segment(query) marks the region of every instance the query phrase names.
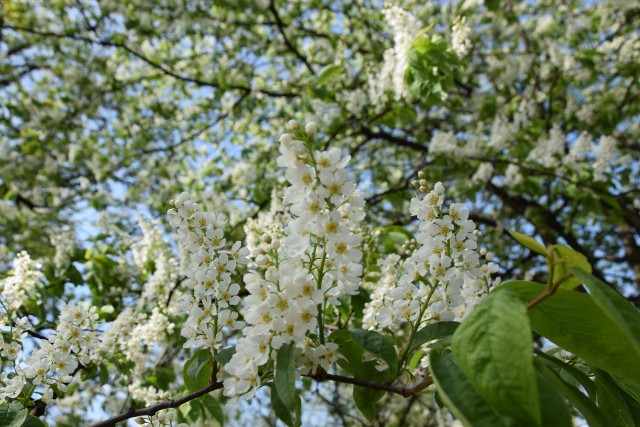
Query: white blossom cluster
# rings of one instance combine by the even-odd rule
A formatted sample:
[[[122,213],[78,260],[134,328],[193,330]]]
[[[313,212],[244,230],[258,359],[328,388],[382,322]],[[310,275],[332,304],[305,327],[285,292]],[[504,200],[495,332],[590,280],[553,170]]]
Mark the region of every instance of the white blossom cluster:
[[[62,305],[57,326],[51,337],[40,339],[38,348],[25,357],[19,357],[22,352],[22,346],[20,338],[28,328],[26,317],[16,321],[12,333],[11,351],[3,351],[2,356],[9,360],[14,360],[15,373],[11,374],[4,373],[0,381],[5,386],[0,389],[0,403],[7,398],[14,398],[18,396],[28,382],[37,387],[35,391],[41,395],[40,399],[49,404],[53,398],[53,390],[50,386],[55,385],[62,391],[66,390],[67,385],[71,382],[79,364],[85,365],[97,358],[98,337],[93,329],[98,317],[95,307],[68,302]]]
[[[52,233],[50,237],[52,245],[53,245],[56,251],[54,258],[54,264],[57,271],[62,271],[69,263],[75,247],[75,232],[72,230],[58,230]]]
[[[231,376],[224,381],[225,395],[234,396],[245,394],[252,396],[260,385],[260,368],[270,360],[273,351],[288,343],[294,343],[299,353],[297,364],[303,372],[311,372],[319,366],[327,370],[338,358],[337,344],[325,342],[324,314],[329,305],[338,306],[340,296],[356,294],[362,273],[359,226],[364,217],[364,198],[351,180],[346,168],[349,158],[335,147],[325,151],[313,150],[310,140],[317,131],[316,123],[308,123],[303,133],[294,121],[290,125],[295,134],[283,134],[280,139],[280,155],[277,160],[278,166],[286,168],[286,177],[290,185],[284,190],[282,219],[287,222],[281,226],[263,220],[264,228],[259,228],[259,222],[253,222],[246,228],[249,238],[255,270],[245,275],[244,280],[249,295],[245,300],[244,317],[248,325],[236,346],[236,351],[224,370]]]
[[[16,255],[13,261],[13,275],[6,278],[0,281],[0,302],[5,311],[16,311],[27,302],[29,295],[35,288],[42,277],[41,264],[32,260],[27,252],[23,251]]]
[[[394,47],[386,50],[384,54],[384,61],[380,72],[375,73],[375,77],[372,76],[369,82],[369,94],[373,105],[381,101],[386,101],[386,91],[391,90],[394,95],[395,100],[409,99],[409,91],[403,77],[408,66],[407,52],[414,38],[420,30],[421,24],[415,17],[405,10],[398,6],[385,3],[383,10],[384,19],[391,29],[394,42]]]
[[[443,209],[445,190],[441,183],[437,183],[423,198],[416,197],[411,200],[410,212],[419,219],[419,230],[416,237],[417,247],[404,262],[398,255],[390,255],[381,262],[381,274],[375,290],[365,308],[363,323],[368,329],[397,328],[406,323],[419,324],[425,322],[447,320],[461,320],[473,310],[486,295],[492,283],[491,274],[497,271],[498,266],[491,262],[483,263],[477,250],[477,232],[473,221],[469,220],[469,212],[462,204],[452,203],[447,210]],[[422,180],[418,184],[425,190],[426,181]]]
[[[238,265],[247,263],[248,249],[241,247],[241,243],[236,241],[230,249],[225,249],[226,241],[221,227],[225,222],[224,216],[210,213],[201,210],[197,203],[193,202],[188,194],[182,193],[172,203],[175,208],[168,211],[170,225],[177,230],[180,247],[189,254],[189,264],[186,269],[187,278],[184,283],[191,291],[183,295],[182,306],[189,314],[180,334],[188,339],[183,346],[188,347],[194,346],[218,350],[222,344],[222,328],[239,329],[245,324],[237,319],[238,313],[232,308],[239,303],[240,285],[232,282],[232,274]]]
[[[134,262],[139,269],[143,271],[148,270],[148,265],[153,264],[153,272],[144,285],[141,298],[138,304],[143,304],[147,301],[154,302],[158,299],[166,298],[169,293],[174,287],[178,279],[179,266],[169,246],[167,245],[162,236],[161,226],[157,220],[151,221],[140,214],[138,216],[138,223],[142,231],[142,238],[132,244],[131,249]],[[173,306],[169,306],[169,313],[174,314],[175,310]],[[176,289],[173,293],[180,292]]]
[[[451,29],[451,46],[455,53],[461,58],[467,55],[471,47],[471,43],[469,39],[470,29],[466,22],[466,17],[462,17],[458,16],[455,20]]]

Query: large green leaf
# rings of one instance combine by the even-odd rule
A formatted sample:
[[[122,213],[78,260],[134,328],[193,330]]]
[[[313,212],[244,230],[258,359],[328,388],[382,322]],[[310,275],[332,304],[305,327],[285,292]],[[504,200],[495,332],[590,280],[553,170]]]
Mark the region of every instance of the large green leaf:
[[[546,364],[564,380],[571,383],[575,386],[580,386],[584,387],[590,397],[595,400],[596,392],[595,383],[583,372],[577,368],[564,362],[553,356],[536,349],[535,353],[541,361]]]
[[[465,320],[458,328],[452,337],[452,351],[462,370],[478,393],[501,413],[526,422],[532,425],[540,425],[541,419],[536,378],[532,363],[533,345],[526,308],[514,293],[507,289],[500,289],[491,293]]]
[[[563,397],[555,387],[539,373],[536,375],[540,400],[540,405],[542,413],[542,426],[547,427],[573,427],[572,417],[566,404]]]
[[[563,381],[560,377],[543,363],[535,363],[536,369],[551,385],[574,405],[588,422],[590,427],[605,427],[610,426],[608,419],[590,399],[576,388]]]
[[[456,362],[450,351],[433,351],[430,355],[430,369],[440,397],[452,414],[467,427],[498,427],[511,425],[511,420],[499,414],[476,392]]]
[[[607,417],[612,421],[613,425],[623,427],[635,427],[635,423],[630,409],[624,397],[624,392],[620,390],[614,381],[608,374],[601,370],[594,368],[594,373],[596,377],[597,398],[598,406]]]
[[[370,331],[359,329],[355,329],[350,331],[352,338],[361,348],[374,354],[386,362],[389,367],[389,374],[392,380],[397,376],[398,363],[398,359],[396,351],[394,347],[392,338],[374,331]]]
[[[564,349],[575,354],[589,363],[609,373],[633,382],[640,384],[640,371],[637,367],[638,357],[626,333],[608,316],[604,314],[593,298],[588,295],[573,291],[559,289],[551,296],[541,301],[528,310],[532,329]],[[508,282],[501,287],[515,291],[523,301],[530,301],[545,291],[545,286],[537,283],[521,281]]]
[[[195,352],[193,356],[185,363],[183,370],[183,377],[185,385],[189,391],[196,391],[208,385],[211,379],[212,367],[210,362],[212,359],[211,351],[204,349]]]
[[[430,324],[419,330],[415,334],[409,347],[409,354],[421,345],[429,341],[452,335],[460,324],[459,322],[449,321],[444,321]]]
[[[295,408],[297,395],[295,385],[295,344],[293,342],[282,345],[277,352],[274,379],[275,390],[283,404],[291,411]]]
[[[369,387],[353,386],[353,395],[354,401],[357,407],[368,420],[373,422],[375,420],[380,409],[377,403],[384,395],[384,391],[368,388]]]
[[[7,427],[20,427],[23,423],[27,417],[28,410],[19,403],[17,402],[11,402],[0,405],[0,426]]]
[[[637,356],[637,360],[640,360],[640,314],[637,309],[630,304],[631,303],[611,288],[601,281],[587,272],[579,268],[573,268],[572,271],[579,280],[587,287],[594,302],[611,321],[615,323],[618,329],[625,334],[630,344],[633,348]]]

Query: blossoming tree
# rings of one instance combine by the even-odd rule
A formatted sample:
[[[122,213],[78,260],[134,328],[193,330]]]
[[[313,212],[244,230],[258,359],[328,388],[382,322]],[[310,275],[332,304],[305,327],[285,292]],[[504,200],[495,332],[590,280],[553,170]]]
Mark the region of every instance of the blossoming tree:
[[[640,315],[636,307],[640,282],[639,91],[640,9],[631,2],[433,2],[321,1],[161,1],[34,0],[3,3],[0,18],[0,151],[0,252],[2,256],[0,287],[0,424],[10,426],[67,425],[112,426],[122,422],[156,425],[250,424],[259,419],[291,425],[365,425],[568,426],[580,419],[592,426],[640,426]]]

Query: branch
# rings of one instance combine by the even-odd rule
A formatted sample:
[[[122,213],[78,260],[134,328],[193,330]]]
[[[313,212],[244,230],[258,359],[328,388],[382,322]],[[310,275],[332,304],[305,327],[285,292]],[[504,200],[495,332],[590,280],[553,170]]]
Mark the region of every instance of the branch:
[[[271,0],[269,5],[269,9],[272,13],[276,21],[277,27],[279,32],[283,38],[284,42],[291,52],[293,52],[295,56],[299,58],[310,72],[314,75],[316,74],[313,68],[306,58],[298,50],[291,42],[286,35],[285,30],[285,25],[281,19],[276,9],[275,4],[275,0]]]
[[[212,81],[204,80],[180,74],[149,58],[123,43],[109,40],[99,40],[84,36],[71,34],[65,34],[39,30],[12,25],[4,25],[2,27],[14,31],[27,33],[45,37],[50,37],[80,41],[105,47],[109,47],[118,48],[124,50],[133,56],[141,60],[150,66],[160,71],[164,74],[181,81],[196,84],[200,86],[213,87],[219,89],[225,89],[216,82]],[[250,86],[234,85],[227,85],[228,88],[237,90],[263,93],[268,96],[292,98],[299,95],[291,92],[280,92],[262,88],[251,88]]]
[[[119,415],[92,425],[91,427],[114,427],[118,423],[133,418],[143,416],[151,416],[164,409],[172,408],[176,408],[185,403],[209,393],[209,392],[223,388],[223,382],[216,382],[183,397],[179,399],[164,401],[149,407],[138,409],[131,409]]]
[[[305,374],[304,376],[320,381],[328,380],[336,382],[345,383],[364,387],[376,390],[380,390],[398,394],[406,398],[415,395],[433,383],[431,376],[427,376],[424,380],[413,387],[407,388],[398,387],[383,383],[338,375],[326,373],[325,371],[320,370],[314,374]]]

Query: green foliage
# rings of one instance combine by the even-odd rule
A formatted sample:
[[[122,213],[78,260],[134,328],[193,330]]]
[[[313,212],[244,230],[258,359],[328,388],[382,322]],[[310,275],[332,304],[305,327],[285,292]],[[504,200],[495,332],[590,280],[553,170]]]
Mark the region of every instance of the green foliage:
[[[534,425],[541,425],[541,419],[536,380],[532,362],[533,346],[526,309],[515,294],[506,289],[493,291],[465,320],[455,332],[452,341],[452,351],[460,367],[478,393],[501,413]]]
[[[183,369],[183,378],[185,385],[189,391],[195,391],[200,389],[209,384],[211,380],[212,368],[211,362],[213,358],[210,350],[206,349],[197,350],[190,359],[185,362]]]
[[[17,402],[9,402],[0,405],[0,425],[7,427],[20,427],[27,418],[28,410]]]
[[[425,105],[436,105],[446,100],[449,93],[455,84],[455,78],[459,64],[459,59],[446,40],[439,35],[427,35],[432,28],[425,28],[422,32],[423,36],[418,36],[408,50],[407,55],[409,65],[405,73],[405,80],[413,97]]]

